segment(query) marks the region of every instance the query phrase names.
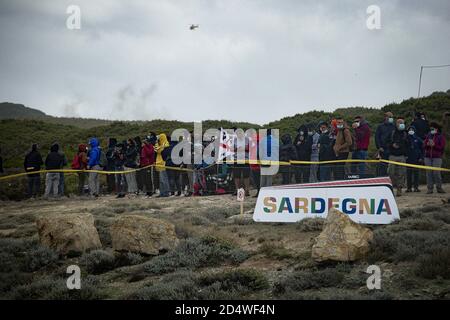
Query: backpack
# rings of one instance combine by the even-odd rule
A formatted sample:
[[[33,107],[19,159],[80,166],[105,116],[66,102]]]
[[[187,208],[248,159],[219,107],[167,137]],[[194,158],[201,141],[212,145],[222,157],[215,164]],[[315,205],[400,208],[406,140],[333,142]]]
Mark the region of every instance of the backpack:
[[[99,163],[100,167],[104,168],[107,167],[108,163],[106,156],[106,155],[99,147],[99,151],[100,155],[99,158]]]
[[[81,169],[81,162],[79,154],[76,154],[73,159],[71,166],[72,169],[77,170]]]

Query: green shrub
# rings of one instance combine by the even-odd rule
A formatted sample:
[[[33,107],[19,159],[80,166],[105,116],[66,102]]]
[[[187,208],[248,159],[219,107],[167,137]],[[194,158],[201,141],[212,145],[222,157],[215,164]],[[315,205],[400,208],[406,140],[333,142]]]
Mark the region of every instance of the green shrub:
[[[115,259],[113,254],[107,251],[101,250],[95,250],[88,253],[84,254],[82,258],[83,263],[86,267],[87,272],[94,274],[100,274],[111,270],[115,268]]]
[[[5,299],[10,292],[12,290],[16,287],[28,283],[32,280],[32,275],[28,273],[19,272],[15,271],[10,271],[12,272],[5,272],[7,273],[0,272],[0,299]]]
[[[433,250],[430,254],[426,254],[419,257],[418,261],[418,265],[415,270],[415,274],[420,277],[428,279],[434,279],[440,277],[444,279],[450,279],[450,248],[448,247],[446,248],[440,248]]]
[[[32,272],[41,269],[41,268],[52,264],[58,261],[58,254],[51,249],[47,247],[42,246],[38,246],[25,253],[25,266],[24,264],[25,270],[23,271],[30,271]]]
[[[291,252],[287,249],[280,245],[277,245],[269,243],[265,243],[259,248],[259,252],[265,255],[269,258],[276,260],[290,259],[294,257],[293,256]]]
[[[89,276],[81,280],[81,289],[77,290],[78,289],[68,290],[65,278],[58,278],[49,276],[34,281],[28,284],[19,286],[11,292],[10,297],[16,300],[33,300],[37,299],[50,300],[88,300],[103,299],[107,297],[100,291],[101,287],[99,282],[96,278]]]
[[[299,291],[311,289],[318,289],[328,287],[335,287],[339,286],[344,279],[345,275],[345,272],[336,268],[327,268],[320,270],[304,270],[295,272],[290,274],[282,280],[277,282],[274,286],[274,290],[273,291],[275,295],[280,296],[287,292],[294,291]]]
[[[124,266],[135,265],[141,264],[144,260],[144,258],[139,254],[137,253],[128,252],[124,253],[120,253],[116,254],[115,259],[115,263],[116,267],[120,267]]]
[[[199,285],[204,287],[213,285],[215,283],[220,283],[220,289],[224,291],[229,291],[233,290],[237,288],[246,288],[250,291],[256,291],[265,289],[269,288],[269,284],[266,278],[259,272],[253,269],[240,269],[236,270],[230,271],[223,273],[219,273],[209,274],[201,276],[198,280]]]
[[[182,241],[175,249],[161,256],[155,257],[144,265],[145,271],[151,274],[164,274],[182,268],[192,269],[200,267],[216,266],[227,262],[237,264],[243,261],[245,256],[245,252],[236,248],[228,242],[211,237],[205,237],[201,238],[194,238]]]
[[[206,217],[194,215],[190,219],[191,224],[194,225],[210,225],[211,223]]]

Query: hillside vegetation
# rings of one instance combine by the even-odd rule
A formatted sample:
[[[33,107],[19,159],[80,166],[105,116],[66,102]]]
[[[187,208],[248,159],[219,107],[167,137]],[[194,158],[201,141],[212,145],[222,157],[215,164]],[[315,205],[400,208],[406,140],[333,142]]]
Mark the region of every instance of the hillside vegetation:
[[[31,143],[38,142],[44,156],[53,142],[57,141],[62,145],[67,156],[71,159],[79,143],[86,143],[89,137],[95,136],[100,138],[104,147],[108,137],[115,137],[119,140],[137,136],[143,136],[152,131],[159,133],[164,132],[169,134],[175,129],[180,128],[193,129],[193,123],[167,120],[135,121],[113,121],[75,118],[77,119],[51,117],[37,110],[14,104],[0,103],[0,132],[0,145],[5,167],[21,167],[24,155],[30,147]],[[446,92],[435,92],[429,96],[418,99],[414,98],[407,99],[400,103],[392,103],[385,106],[380,109],[361,107],[338,108],[334,112],[312,111],[280,119],[263,126],[280,129],[281,134],[288,133],[295,134],[297,129],[301,124],[310,123],[317,123],[321,120],[328,121],[338,116],[344,117],[347,121],[351,121],[355,115],[364,115],[374,132],[378,124],[382,121],[384,112],[389,111],[393,112],[395,117],[404,116],[409,124],[412,120],[414,111],[424,111],[430,120],[443,123],[443,113],[450,113],[450,89]],[[253,128],[258,129],[260,125],[244,122],[234,122],[223,120],[207,120],[202,123],[203,129],[224,127],[229,128],[238,127],[244,129]],[[450,147],[447,147],[447,156],[449,153]]]

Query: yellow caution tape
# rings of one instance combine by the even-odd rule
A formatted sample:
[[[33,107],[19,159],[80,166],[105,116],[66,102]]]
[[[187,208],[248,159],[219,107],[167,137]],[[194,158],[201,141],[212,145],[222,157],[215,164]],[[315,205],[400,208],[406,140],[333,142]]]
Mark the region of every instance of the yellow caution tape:
[[[420,165],[406,163],[383,159],[375,160],[346,159],[344,160],[316,161],[282,161],[260,160],[227,160],[213,164],[201,169],[205,170],[217,164],[228,164],[232,163],[242,164],[265,165],[278,165],[282,166],[287,165],[296,165],[300,164],[307,165],[316,164],[321,165],[325,164],[348,163],[384,163],[407,167],[426,170],[446,172],[450,172],[450,169]],[[6,176],[0,177],[0,181],[33,174],[48,173],[86,173],[94,172],[100,174],[126,174],[153,167],[158,168],[163,168],[167,170],[171,170],[189,172],[193,172],[194,170],[185,168],[175,167],[171,167],[163,165],[150,165],[145,167],[121,171],[86,170],[64,169],[48,170],[44,170],[14,174]]]

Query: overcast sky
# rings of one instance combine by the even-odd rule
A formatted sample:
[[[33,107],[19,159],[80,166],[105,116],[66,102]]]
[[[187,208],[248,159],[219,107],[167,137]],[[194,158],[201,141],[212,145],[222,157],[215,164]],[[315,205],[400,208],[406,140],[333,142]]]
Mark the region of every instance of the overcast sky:
[[[420,65],[450,64],[450,0],[420,0],[389,1],[373,0],[316,1],[286,0],[104,0],[68,1],[0,0],[0,100],[24,104],[56,116],[76,116],[126,120],[163,118],[187,121],[214,119],[242,120],[261,124],[313,109],[331,110],[346,106],[367,106],[378,107],[417,95]],[[422,94],[450,89],[450,68],[424,71]],[[70,30],[66,27],[67,7],[73,3],[81,8],[81,30]],[[367,7],[373,3],[381,8],[381,30],[370,30],[366,27]],[[194,31],[188,30],[191,24],[201,25]]]

